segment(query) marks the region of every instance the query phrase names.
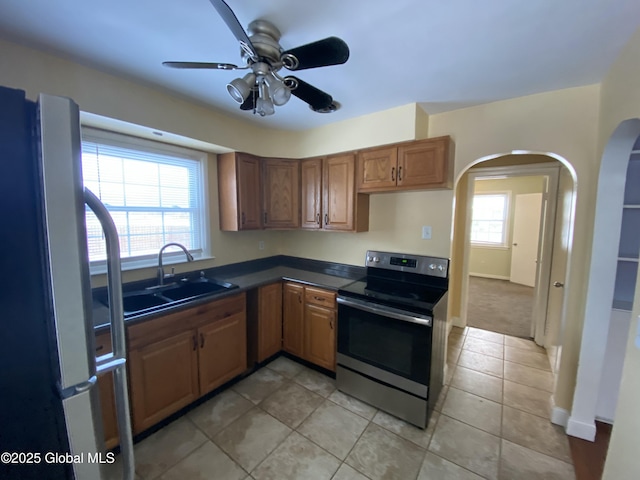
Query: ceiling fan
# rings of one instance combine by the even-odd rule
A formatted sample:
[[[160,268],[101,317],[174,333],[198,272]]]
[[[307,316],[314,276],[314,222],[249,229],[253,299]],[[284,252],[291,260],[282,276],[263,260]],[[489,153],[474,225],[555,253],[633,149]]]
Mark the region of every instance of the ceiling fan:
[[[242,58],[246,65],[240,66],[228,63],[202,62],[162,62],[165,67],[184,69],[251,70],[243,77],[232,80],[226,87],[230,95],[239,105],[241,110],[250,110],[262,116],[275,114],[275,106],[285,105],[292,95],[307,103],[313,111],[321,113],[335,112],[341,106],[333,100],[332,96],[294,76],[281,76],[278,72],[283,68],[294,71],[346,63],[349,56],[349,48],[344,41],[336,37],[330,37],[285,51],[279,44],[281,33],[273,24],[265,20],[255,20],[248,25],[248,35],[229,6],[222,0],[209,0],[240,43]]]

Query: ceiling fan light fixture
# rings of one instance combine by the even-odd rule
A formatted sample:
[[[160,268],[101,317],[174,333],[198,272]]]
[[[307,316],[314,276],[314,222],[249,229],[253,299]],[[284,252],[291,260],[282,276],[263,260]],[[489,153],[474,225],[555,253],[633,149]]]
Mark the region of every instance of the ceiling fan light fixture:
[[[233,80],[227,85],[227,89],[230,95],[237,103],[241,104],[247,99],[251,92],[251,90],[255,84],[256,80],[256,75],[253,73],[248,73],[242,78],[237,78]]]
[[[256,102],[256,112],[261,116],[269,116],[274,114],[275,112],[274,104],[272,100],[269,95],[268,87],[265,81],[262,78],[259,85],[259,97]]]
[[[270,72],[265,78],[270,96],[273,102],[276,106],[280,106],[284,105],[288,102],[291,97],[291,91],[285,84],[282,80],[276,77],[273,72]]]

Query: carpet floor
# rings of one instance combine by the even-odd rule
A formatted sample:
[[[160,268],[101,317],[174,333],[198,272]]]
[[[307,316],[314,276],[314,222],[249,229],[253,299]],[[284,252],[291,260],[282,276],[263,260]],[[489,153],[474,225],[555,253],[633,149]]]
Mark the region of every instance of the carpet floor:
[[[469,276],[469,290],[467,312],[467,325],[504,334],[526,338],[530,338],[533,306],[533,296],[534,288],[513,283],[508,281]]]

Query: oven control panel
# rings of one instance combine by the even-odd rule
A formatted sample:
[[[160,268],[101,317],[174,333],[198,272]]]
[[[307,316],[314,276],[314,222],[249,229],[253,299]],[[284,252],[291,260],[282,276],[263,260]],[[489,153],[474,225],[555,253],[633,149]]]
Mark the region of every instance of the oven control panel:
[[[372,251],[367,251],[365,266],[370,267],[416,273],[426,275],[444,278],[448,278],[449,263],[449,259],[445,258],[395,253]]]

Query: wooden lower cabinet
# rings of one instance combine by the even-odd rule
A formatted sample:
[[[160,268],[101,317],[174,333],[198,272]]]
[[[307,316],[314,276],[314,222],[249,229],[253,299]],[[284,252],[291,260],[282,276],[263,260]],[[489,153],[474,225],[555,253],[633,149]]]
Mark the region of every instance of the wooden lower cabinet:
[[[282,346],[283,350],[287,352],[302,358],[304,355],[304,332],[303,328],[304,310],[304,286],[296,283],[286,282],[283,287],[283,342]]]
[[[283,289],[283,350],[331,371],[335,371],[336,345],[336,319],[335,292],[299,284],[292,282],[286,282]]]
[[[257,301],[255,298],[255,291],[254,296],[250,296],[249,302],[257,306],[256,318],[257,328],[257,361],[261,362],[273,355],[281,351],[282,347],[282,284],[279,280],[278,282],[257,288]]]
[[[204,395],[240,374],[247,368],[246,361],[246,321],[244,312],[239,312],[219,321],[213,322],[198,329],[199,347],[198,353],[200,394]]]
[[[140,433],[175,412],[196,400],[199,396],[198,379],[198,357],[194,333],[190,330],[136,350],[131,351],[129,358],[130,363],[131,387],[134,433]]]
[[[128,358],[130,393],[134,434],[140,433],[246,370],[246,297],[243,293],[127,327],[129,346]]]
[[[336,336],[335,332],[336,318],[336,314],[335,310],[330,309],[311,304],[305,305],[304,326],[304,335],[305,357],[310,362],[335,372],[336,346]]]
[[[111,449],[115,447],[119,444],[119,440],[113,380],[113,373],[109,372],[98,377],[98,386],[104,434],[105,445],[107,449]],[[104,355],[112,351],[110,331],[96,335],[96,356]]]

